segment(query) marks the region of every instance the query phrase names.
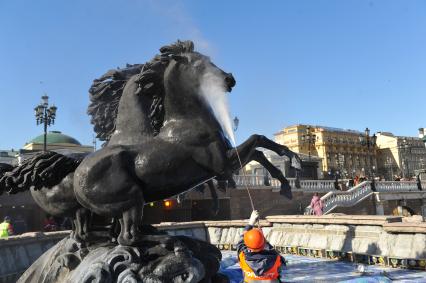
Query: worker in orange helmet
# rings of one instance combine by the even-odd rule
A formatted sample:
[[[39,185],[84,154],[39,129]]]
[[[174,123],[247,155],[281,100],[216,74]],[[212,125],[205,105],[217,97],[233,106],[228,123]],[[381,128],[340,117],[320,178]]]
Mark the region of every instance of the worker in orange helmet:
[[[259,282],[266,283],[276,283],[281,282],[280,278],[283,274],[284,266],[286,265],[285,260],[266,240],[261,229],[253,227],[259,218],[259,213],[255,209],[252,213],[248,224],[245,228],[242,237],[237,245],[237,249],[240,265],[242,269],[244,278],[244,282],[251,283]]]

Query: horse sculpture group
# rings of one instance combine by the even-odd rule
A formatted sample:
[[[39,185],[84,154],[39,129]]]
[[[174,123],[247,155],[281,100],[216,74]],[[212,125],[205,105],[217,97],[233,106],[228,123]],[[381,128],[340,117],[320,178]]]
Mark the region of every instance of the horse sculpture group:
[[[234,77],[215,66],[208,57],[195,51],[192,41],[179,41],[160,48],[160,54],[145,64],[129,65],[125,68],[108,71],[105,75],[95,80],[89,91],[91,103],[88,109],[97,137],[106,142],[101,149],[88,155],[76,155],[66,156],[53,152],[41,152],[15,168],[5,168],[0,175],[0,192],[16,193],[21,191],[30,190],[36,202],[47,212],[53,215],[70,216],[74,218],[74,237],[85,241],[91,230],[88,212],[117,219],[120,225],[118,243],[127,246],[136,245],[142,238],[142,212],[145,203],[161,200],[184,192],[214,178],[225,180],[232,178],[232,173],[241,168],[237,153],[243,166],[253,160],[263,165],[273,177],[280,181],[283,195],[291,197],[291,189],[288,182],[281,172],[269,162],[257,147],[269,149],[281,156],[285,155],[300,164],[298,157],[286,147],[276,143],[261,135],[253,135],[239,146],[232,147],[208,103],[200,94],[203,75],[207,73],[216,77],[223,88],[230,92],[235,85]]]

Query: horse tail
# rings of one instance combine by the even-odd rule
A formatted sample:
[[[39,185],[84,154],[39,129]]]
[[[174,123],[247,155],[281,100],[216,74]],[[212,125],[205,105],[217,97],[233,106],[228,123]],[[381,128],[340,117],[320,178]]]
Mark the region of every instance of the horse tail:
[[[11,194],[26,191],[32,188],[38,190],[44,187],[51,187],[60,183],[69,173],[74,172],[83,159],[86,154],[72,154],[67,156],[54,152],[49,151],[38,153],[32,157],[23,161],[22,164],[17,166],[0,176],[0,194],[4,192]]]

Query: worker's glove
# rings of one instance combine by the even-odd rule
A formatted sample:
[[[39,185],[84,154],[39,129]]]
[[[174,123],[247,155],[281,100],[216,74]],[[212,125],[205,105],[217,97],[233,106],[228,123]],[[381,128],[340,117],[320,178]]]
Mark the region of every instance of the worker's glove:
[[[257,210],[253,210],[250,217],[249,221],[249,225],[254,226],[257,221],[258,221],[259,217],[259,212]]]

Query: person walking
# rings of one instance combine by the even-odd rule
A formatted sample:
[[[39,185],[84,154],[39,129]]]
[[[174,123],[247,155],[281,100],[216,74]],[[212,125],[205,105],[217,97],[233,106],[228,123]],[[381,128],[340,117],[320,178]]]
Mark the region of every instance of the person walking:
[[[316,192],[312,198],[310,205],[314,215],[319,216],[323,215],[323,203],[317,192]]]
[[[4,219],[5,220],[1,223],[0,224],[0,238],[2,238],[10,236],[14,234],[13,229],[13,227],[11,223],[10,223],[11,221],[9,216],[5,216]]]
[[[43,229],[46,233],[47,232],[57,231],[57,228],[58,226],[53,216],[47,215],[43,223]]]
[[[354,181],[354,186],[357,186],[360,182],[359,181],[359,177],[360,176],[356,175]]]
[[[253,283],[257,282],[268,283],[276,283],[281,282],[279,277],[283,276],[283,272],[285,264],[285,260],[266,240],[261,229],[262,228],[253,228],[253,227],[260,217],[258,211],[254,210],[251,214],[248,224],[245,228],[237,247],[238,258],[243,274],[245,283]]]

